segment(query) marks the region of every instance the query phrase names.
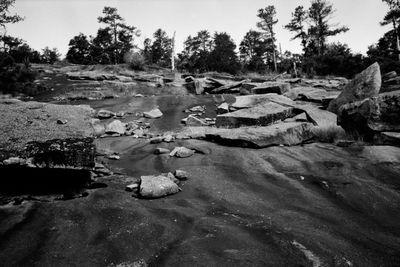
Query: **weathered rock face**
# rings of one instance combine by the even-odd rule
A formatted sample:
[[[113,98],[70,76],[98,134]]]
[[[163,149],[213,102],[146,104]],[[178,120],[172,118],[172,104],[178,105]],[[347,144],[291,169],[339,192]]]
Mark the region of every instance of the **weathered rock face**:
[[[95,111],[87,106],[78,106],[58,105],[35,102],[23,102],[19,101],[9,102],[1,99],[0,106],[1,115],[0,120],[0,162],[12,157],[17,157],[25,160],[29,167],[53,167],[83,169],[91,169],[94,165],[95,148],[93,144],[93,140],[94,130],[91,124],[91,118]],[[64,124],[57,124],[58,120],[68,121]]]
[[[142,176],[141,178],[141,182],[139,192],[140,196],[144,198],[157,198],[162,197],[168,195],[174,194],[179,192],[179,188],[176,183],[175,183],[169,178],[165,176],[159,175],[161,176]]]
[[[289,91],[290,89],[290,85],[289,83],[277,82],[266,82],[251,89],[251,93],[254,94],[265,94],[272,93],[283,94]]]
[[[380,96],[370,98],[360,101],[344,105],[339,109],[338,118],[338,124],[342,126],[346,131],[353,132],[357,132],[368,137],[377,132],[400,132],[400,91],[391,92],[378,95]]]
[[[283,120],[293,115],[294,108],[285,106],[272,102],[266,102],[247,109],[242,109],[234,112],[218,115],[216,121],[216,126],[218,127],[237,128],[243,126],[266,126],[275,122],[279,120]]]
[[[286,145],[288,146],[300,144],[309,139],[313,138],[312,129],[313,124],[309,123],[289,122],[291,123],[281,123],[263,127],[244,127],[232,129],[228,129],[216,128],[207,130],[205,136],[206,139],[226,145],[248,147],[260,148],[277,145]]]
[[[349,83],[345,87],[340,95],[335,99],[331,101],[329,105],[328,110],[332,112],[337,113],[340,107],[345,104],[357,101],[360,101],[367,98],[376,96],[379,92],[381,87],[381,77],[380,68],[378,63],[375,63],[369,67],[365,70],[359,74]]]

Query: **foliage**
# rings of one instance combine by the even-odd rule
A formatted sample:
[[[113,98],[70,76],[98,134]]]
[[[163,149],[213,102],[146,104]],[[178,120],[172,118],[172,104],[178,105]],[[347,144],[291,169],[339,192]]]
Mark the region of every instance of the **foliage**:
[[[236,45],[228,34],[224,32],[220,33],[215,33],[213,40],[213,48],[210,53],[208,60],[208,66],[211,71],[225,72],[233,74],[237,72],[240,67],[237,56],[235,51]]]
[[[87,36],[82,33],[79,34],[69,41],[69,49],[67,53],[66,58],[69,62],[77,64],[89,64],[91,61],[91,45],[87,37]]]
[[[275,6],[271,5],[269,6],[268,6],[263,9],[259,9],[257,15],[260,19],[261,20],[257,23],[257,27],[264,31],[265,37],[265,39],[269,41],[269,46],[272,51],[272,59],[274,66],[274,70],[277,71],[276,45],[275,44],[276,40],[275,36],[274,25],[278,23],[278,21],[276,18],[276,11]]]
[[[124,57],[124,62],[128,64],[131,69],[136,70],[144,70],[145,62],[145,57],[141,54],[137,52],[133,52],[129,51],[131,52],[127,52]]]
[[[154,40],[150,47],[150,54],[151,62],[158,65],[163,67],[167,67],[171,65],[172,45],[172,39],[167,36],[166,32],[161,29],[157,29],[154,33],[153,36]]]
[[[42,62],[45,63],[49,64],[53,64],[58,61],[59,61],[61,55],[58,51],[57,48],[50,49],[49,47],[45,47],[42,51]]]
[[[0,3],[0,26],[4,28],[5,30],[6,24],[12,23],[10,24],[12,24],[16,23],[22,20],[23,20],[23,18],[16,14],[12,15],[10,14],[9,9],[14,5],[15,1],[16,0],[1,0]]]

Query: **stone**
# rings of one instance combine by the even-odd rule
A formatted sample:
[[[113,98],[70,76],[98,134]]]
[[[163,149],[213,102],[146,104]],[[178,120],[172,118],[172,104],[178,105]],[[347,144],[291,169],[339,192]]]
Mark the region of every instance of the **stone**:
[[[120,156],[115,154],[111,155],[107,155],[107,158],[110,159],[115,160],[119,160],[120,158]]]
[[[157,144],[163,142],[163,137],[161,136],[157,137],[154,137],[150,139],[150,144]]]
[[[328,90],[312,87],[296,87],[289,91],[287,95],[285,93],[285,95],[294,100],[297,99],[311,102],[322,103],[326,101],[331,101],[336,98],[337,98],[340,93],[340,91],[333,90],[327,91]]]
[[[169,154],[171,151],[169,149],[163,148],[156,148],[156,151],[155,149],[154,154],[158,155],[161,154]]]
[[[154,119],[155,119],[159,118],[163,116],[163,113],[157,108],[155,109],[154,109],[148,112],[143,112],[143,116],[147,118]]]
[[[352,81],[346,85],[340,95],[335,99],[331,101],[329,105],[328,110],[334,113],[338,112],[339,108],[345,104],[349,103],[363,100],[367,98],[377,96],[380,90],[381,86],[381,77],[380,68],[378,63],[375,63],[362,72],[356,75]]]
[[[58,124],[62,125],[67,123],[68,121],[64,119],[58,119],[57,121],[57,125]]]
[[[125,134],[126,128],[124,123],[123,123],[119,120],[115,120],[105,126],[105,133],[110,134],[119,134],[121,135]]]
[[[177,179],[183,181],[183,180],[187,180],[189,176],[187,172],[182,170],[175,170],[174,175]]]
[[[376,134],[374,137],[374,143],[379,145],[383,145],[400,146],[400,132],[383,132]]]
[[[213,128],[208,129],[206,133],[206,139],[212,141],[225,145],[232,146],[262,148],[272,146],[286,145],[287,146],[298,145],[310,139],[314,136],[312,132],[313,125],[311,123],[295,122],[284,123],[280,123],[262,127],[243,127],[231,129]]]
[[[205,110],[205,106],[196,106],[191,108],[188,110],[191,112],[204,112]]]
[[[251,93],[254,94],[263,94],[274,93],[282,95],[283,94],[289,91],[290,89],[291,88],[289,83],[277,82],[267,82],[251,89]]]
[[[95,152],[95,147],[93,143],[95,134],[92,125],[92,119],[95,112],[90,106],[80,105],[59,105],[47,103],[14,101],[0,99],[0,130],[0,162],[15,157],[27,160],[29,159],[32,163],[31,167],[46,168],[82,169],[89,170],[94,166]],[[58,120],[67,120],[68,124],[59,125],[55,122]]]
[[[193,155],[194,155],[195,151],[184,147],[175,147],[170,153],[170,155],[171,157],[176,156],[174,157],[184,158],[189,157]]]
[[[230,107],[237,110],[240,109],[250,108],[260,104],[262,103],[271,102],[287,106],[291,106],[295,105],[295,102],[290,99],[289,98],[282,95],[272,93],[270,94],[251,95],[241,96],[237,96],[235,97],[235,101]]]
[[[176,183],[175,183],[169,178],[168,177],[159,175],[160,176],[141,176],[141,182],[139,191],[139,195],[144,198],[158,198],[177,193],[181,190],[180,189]]]
[[[134,184],[130,184],[126,186],[125,190],[129,192],[133,192],[134,191],[139,190],[139,184],[137,183],[132,183]]]
[[[382,76],[382,80],[384,81],[397,77],[397,75],[396,71],[392,71],[390,72],[389,72],[385,74]]]
[[[338,124],[342,126],[347,132],[357,132],[370,138],[375,132],[400,132],[400,91],[393,91],[395,92],[384,93],[377,96],[341,106],[338,113]]]
[[[251,89],[256,87],[262,84],[258,83],[247,82],[245,83],[244,83],[240,86],[244,89],[247,90],[251,90]]]
[[[210,92],[213,94],[220,94],[230,92],[234,89],[241,87],[243,83],[248,82],[247,80],[243,80],[243,81],[236,82],[227,84],[218,88],[215,89]],[[240,89],[236,90],[239,91],[239,90]]]
[[[120,117],[120,118],[124,116],[125,114],[125,112],[121,111],[116,113],[116,117]]]
[[[223,103],[217,107],[217,114],[224,114],[229,112],[229,106],[226,102],[224,103]]]
[[[188,126],[204,126],[208,125],[207,123],[200,119],[192,115],[189,115],[185,120],[185,124]]]
[[[265,102],[250,108],[240,110],[220,115],[217,115],[216,122],[216,126],[219,127],[236,128],[244,126],[266,126],[280,120],[284,120],[295,115],[293,107],[284,106],[273,102]]]
[[[163,138],[163,142],[169,143],[174,141],[174,137],[170,134],[166,134],[168,135],[164,135]]]
[[[117,115],[113,112],[108,110],[106,110],[103,109],[98,111],[97,116],[100,119],[108,119],[116,116]]]

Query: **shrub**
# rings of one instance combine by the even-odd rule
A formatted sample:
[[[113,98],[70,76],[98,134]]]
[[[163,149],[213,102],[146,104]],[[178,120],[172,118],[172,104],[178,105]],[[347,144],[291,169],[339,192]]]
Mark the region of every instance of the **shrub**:
[[[131,69],[136,70],[144,70],[145,63],[145,59],[144,56],[137,52],[127,52],[124,56],[124,62],[128,64]]]

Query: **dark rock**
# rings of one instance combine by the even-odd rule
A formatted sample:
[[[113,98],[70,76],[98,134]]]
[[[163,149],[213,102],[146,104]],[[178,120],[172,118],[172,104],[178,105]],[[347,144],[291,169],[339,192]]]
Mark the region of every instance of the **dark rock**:
[[[251,89],[251,93],[254,94],[263,94],[274,93],[282,95],[290,90],[290,85],[289,83],[275,82],[267,82]]]
[[[328,110],[334,113],[337,113],[340,107],[345,104],[357,101],[360,101],[367,98],[376,96],[379,92],[381,87],[381,77],[379,63],[375,63],[369,67],[361,73],[356,75],[352,81],[346,85],[341,94],[335,99],[331,101],[329,105]]]
[[[180,170],[175,170],[174,175],[178,180],[186,180],[188,179],[189,175],[186,171]]]

